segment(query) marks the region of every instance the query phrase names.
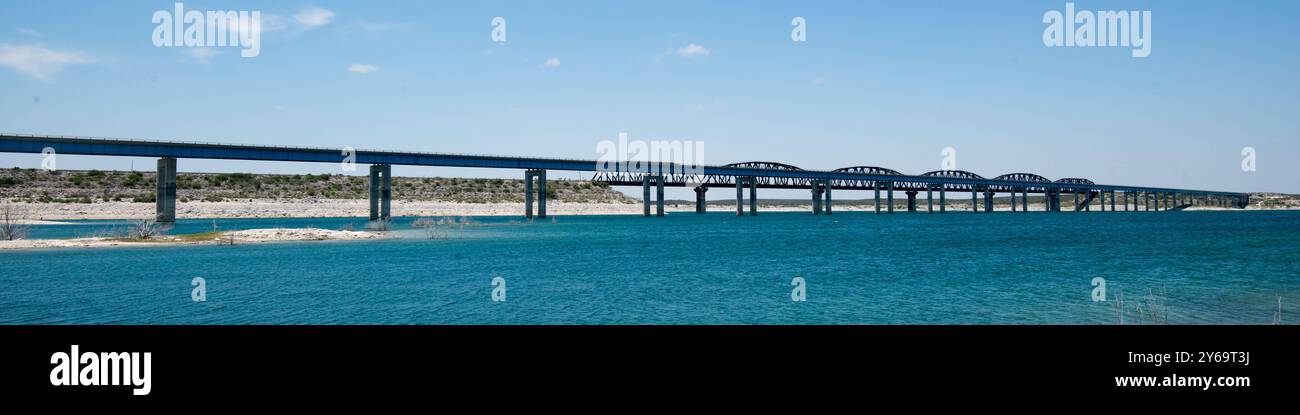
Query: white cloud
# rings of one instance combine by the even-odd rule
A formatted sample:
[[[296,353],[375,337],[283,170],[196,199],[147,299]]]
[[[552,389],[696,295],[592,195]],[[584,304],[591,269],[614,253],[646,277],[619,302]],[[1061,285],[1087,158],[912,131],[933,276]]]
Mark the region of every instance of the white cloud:
[[[293,16],[295,20],[306,29],[310,29],[328,24],[333,20],[335,13],[329,10],[312,6],[310,6],[302,9]]]
[[[677,49],[677,55],[688,58],[698,56],[706,56],[710,54],[710,50],[700,45],[692,43],[684,47]]]
[[[413,24],[407,23],[377,22],[375,21],[356,21],[349,24],[349,28],[353,28],[370,33],[380,33],[395,30],[412,28]]]
[[[193,48],[185,48],[184,53],[194,60],[199,62],[206,66],[210,66],[212,58],[216,56],[224,53],[214,48],[204,47],[197,47]]]
[[[560,66],[560,60],[556,57],[552,57],[548,59],[543,63],[543,66],[548,68],[552,68]]]
[[[347,71],[353,73],[366,74],[374,72],[378,70],[378,67],[372,64],[353,64],[347,67]]]
[[[726,102],[722,100],[715,100],[711,103],[696,103],[687,106],[687,109],[696,112],[703,113],[707,113],[719,111],[724,111],[726,108]]]
[[[281,30],[290,26],[286,23],[284,18],[276,14],[265,13],[261,15],[260,25],[261,32],[267,32]],[[249,28],[249,25],[243,25],[240,29]]]
[[[28,28],[18,28],[18,33],[28,36],[36,37],[40,37],[42,35],[38,31]]]
[[[81,53],[74,51],[61,51],[49,49],[41,45],[16,45],[0,44],[0,66],[3,66],[40,81],[50,81],[54,75],[69,65],[88,64],[92,61]]]

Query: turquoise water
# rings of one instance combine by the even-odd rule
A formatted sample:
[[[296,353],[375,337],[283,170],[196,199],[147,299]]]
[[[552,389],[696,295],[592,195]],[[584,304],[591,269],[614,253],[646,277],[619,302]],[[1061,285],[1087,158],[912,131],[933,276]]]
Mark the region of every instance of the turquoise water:
[[[1164,290],[1170,324],[1271,324],[1282,295],[1284,323],[1300,323],[1300,212],[1233,212],[910,214],[836,213],[830,217],[798,213],[770,213],[738,218],[731,213],[673,214],[659,219],[630,216],[564,216],[528,224],[515,218],[477,218],[473,225],[442,226],[441,239],[427,239],[422,231],[409,229],[410,218],[396,219],[398,239],[237,245],[59,249],[0,251],[0,324],[336,324],[607,324],[611,323],[974,324],[1113,324],[1118,318],[1113,306],[1122,291],[1130,308],[1143,294]],[[336,229],[363,222],[355,218],[217,220],[220,229],[311,226]],[[81,221],[74,225],[37,226],[31,232],[37,238],[88,236],[124,223],[109,221]],[[211,231],[212,220],[181,220],[172,233]],[[1109,302],[1091,302],[1092,278],[1105,277]],[[807,302],[791,302],[791,279],[806,279]],[[207,302],[191,301],[191,279],[206,279]],[[506,280],[506,302],[493,302],[491,279],[498,276]]]

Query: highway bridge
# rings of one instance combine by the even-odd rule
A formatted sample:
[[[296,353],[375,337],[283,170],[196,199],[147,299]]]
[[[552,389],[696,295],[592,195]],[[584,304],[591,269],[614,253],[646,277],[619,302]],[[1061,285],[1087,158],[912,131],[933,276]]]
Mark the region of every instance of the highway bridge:
[[[832,190],[874,190],[876,213],[882,212],[882,192],[888,203],[884,205],[887,213],[893,213],[895,192],[903,192],[907,198],[907,211],[916,212],[919,193],[926,192],[926,212],[936,211],[945,212],[950,191],[970,198],[973,211],[992,212],[995,194],[1009,194],[1012,211],[1029,212],[1028,194],[1045,196],[1044,211],[1062,212],[1062,199],[1073,197],[1069,211],[1091,211],[1094,205],[1101,211],[1109,210],[1140,211],[1178,210],[1189,206],[1208,205],[1243,208],[1249,203],[1248,193],[1103,184],[1082,178],[1049,179],[1033,173],[1009,173],[989,178],[961,170],[940,170],[913,176],[883,167],[856,166],[830,170],[808,170],[778,162],[749,162],[693,168],[668,163],[638,170],[622,165],[591,160],[393,151],[311,147],[300,147],[13,134],[0,134],[0,153],[149,157],[157,158],[156,210],[158,222],[169,223],[175,220],[177,159],[205,159],[342,163],[352,156],[354,164],[370,164],[370,220],[389,221],[392,200],[391,165],[488,168],[525,170],[525,217],[533,217],[535,200],[537,217],[546,217],[546,174],[547,170],[593,172],[593,180],[616,186],[642,186],[644,215],[651,216],[651,187],[655,189],[656,216],[663,216],[663,190],[665,186],[692,187],[696,193],[696,213],[705,213],[705,192],[714,187],[736,188],[736,214],[745,215],[744,190],[749,189],[749,215],[757,214],[757,188],[809,189],[813,214],[832,214]]]

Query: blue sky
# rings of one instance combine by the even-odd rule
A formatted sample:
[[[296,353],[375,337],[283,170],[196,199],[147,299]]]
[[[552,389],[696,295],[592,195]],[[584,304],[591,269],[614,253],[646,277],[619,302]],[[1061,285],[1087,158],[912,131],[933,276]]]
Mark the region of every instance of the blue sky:
[[[1147,58],[1131,58],[1128,48],[1051,48],[1043,46],[1044,11],[1065,9],[1065,1],[980,1],[940,2],[668,1],[300,2],[186,1],[190,10],[261,10],[264,22],[260,56],[241,59],[237,48],[217,48],[211,57],[190,48],[154,47],[152,12],[171,9],[173,2],[0,1],[0,131],[8,132],[519,155],[597,158],[596,143],[626,131],[634,140],[703,140],[707,164],[768,159],[816,169],[872,164],[916,174],[939,169],[944,146],[958,149],[957,167],[989,177],[1024,170],[1052,178],[1086,177],[1102,183],[1245,191],[1300,192],[1299,117],[1300,2],[1076,1],[1078,10],[1151,10],[1153,51]],[[181,160],[181,171],[338,172],[333,165]],[[150,169],[152,159],[60,157],[59,168]],[[522,172],[398,167],[395,174],[513,178]],[[4,154],[0,166],[39,167],[39,156]],[[807,42],[792,43],[790,20],[797,16],[807,19]],[[1240,151],[1248,145],[1257,149],[1257,172],[1242,172]],[[491,42],[491,20],[506,17],[508,42]],[[365,74],[348,70],[355,65],[374,68]],[[577,173],[556,173],[550,177],[579,178]],[[804,194],[771,191],[763,196]]]

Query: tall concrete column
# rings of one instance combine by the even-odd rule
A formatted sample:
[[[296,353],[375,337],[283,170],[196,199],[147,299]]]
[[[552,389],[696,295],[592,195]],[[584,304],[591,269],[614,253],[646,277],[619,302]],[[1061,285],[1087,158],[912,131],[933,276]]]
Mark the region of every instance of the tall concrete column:
[[[812,208],[812,215],[820,215],[821,211],[821,193],[819,180],[814,179],[810,181],[810,189]]]
[[[392,180],[391,165],[381,165],[381,169],[380,204],[380,220],[386,222],[391,219]]]
[[[978,196],[977,189],[972,185],[971,196],[971,200],[972,212],[978,212]]]
[[[664,183],[665,179],[663,175],[655,175],[656,187],[656,216],[664,216]]]
[[[985,213],[991,213],[994,209],[993,203],[993,199],[994,193],[989,188],[985,188]]]
[[[647,176],[643,176],[643,216],[648,217],[651,215],[651,202],[650,185],[651,179],[649,175],[645,175]]]
[[[932,185],[927,185],[927,213],[933,213],[933,191]]]
[[[547,187],[546,170],[537,170],[536,176],[538,184],[537,183],[538,194],[537,192],[538,209],[537,213],[539,218],[546,218],[547,214],[546,204],[547,206]],[[662,187],[661,189],[661,199],[662,197]]]
[[[828,215],[832,214],[832,182],[828,179],[823,181],[825,187],[824,192],[824,213]]]
[[[1074,211],[1079,211],[1080,209],[1080,200],[1079,193],[1077,190],[1073,191],[1074,197]]]
[[[707,187],[699,186],[693,189],[696,195],[696,210],[695,210],[697,214],[702,214],[706,213],[707,209],[707,204],[706,197]]]
[[[946,213],[946,185],[941,185],[940,192],[940,213]]]
[[[379,187],[380,181],[379,177],[380,173],[380,169],[378,165],[370,165],[369,188],[369,221],[377,221],[379,218]]]
[[[1113,212],[1115,211],[1116,199],[1114,190],[1110,190],[1111,211]]]
[[[1016,192],[1014,188],[1013,188],[1011,189],[1010,190],[1010,206],[1011,212],[1015,212],[1017,211],[1016,204],[1017,203],[1016,198]]]
[[[894,210],[894,182],[887,182],[887,187],[888,195],[887,193],[888,207],[888,213],[892,214]]]
[[[156,207],[156,222],[166,224],[175,223],[175,217],[177,160],[174,158],[167,157],[158,159],[157,164],[156,189],[155,199]]]
[[[874,186],[874,197],[875,213],[878,214],[881,212],[881,205],[880,207],[881,202],[880,193],[881,187],[879,182],[873,182]]]
[[[531,219],[533,216],[534,191],[533,193],[534,172],[531,170],[525,170],[524,188],[525,196],[525,217]]]
[[[910,190],[906,192],[907,198],[907,206],[908,212],[916,212],[916,197],[919,192]]]
[[[1124,200],[1123,205],[1124,203],[1124,211],[1127,212],[1129,211],[1129,194],[1130,192],[1125,191],[1123,194]]]
[[[1022,201],[1022,212],[1029,212],[1028,205],[1028,189],[1022,189],[1021,195]]]
[[[1099,207],[1099,211],[1104,212],[1105,210],[1106,196],[1106,192],[1102,191],[1098,192],[1099,203],[1100,201]]]
[[[743,216],[744,214],[743,196],[744,184],[744,179],[741,177],[736,177],[736,212],[737,216]]]
[[[756,177],[748,177],[749,184],[750,202],[750,215],[752,216],[757,215],[757,197],[756,193],[757,185],[757,181],[758,181]]]

